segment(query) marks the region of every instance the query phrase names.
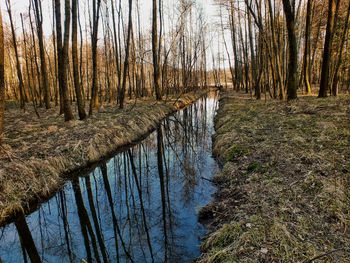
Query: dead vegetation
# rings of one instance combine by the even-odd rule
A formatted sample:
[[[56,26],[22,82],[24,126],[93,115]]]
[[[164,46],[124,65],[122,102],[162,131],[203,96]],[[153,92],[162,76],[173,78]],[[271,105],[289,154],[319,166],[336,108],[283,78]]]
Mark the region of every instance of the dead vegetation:
[[[202,246],[203,256],[198,262],[350,262],[350,100],[350,96],[343,96],[320,99],[311,96],[301,97],[295,102],[256,101],[228,92],[220,101],[220,108],[216,118],[216,133],[214,137],[214,154],[223,162],[223,170],[215,179],[220,188],[215,200],[208,206],[202,209],[201,216],[207,220],[211,219],[210,224],[213,231],[206,239]]]
[[[134,142],[146,135],[156,127],[162,119],[171,113],[190,104],[204,94],[204,91],[195,93],[188,93],[180,97],[169,98],[166,103],[149,100],[130,101],[122,111],[116,105],[105,105],[93,116],[84,121],[76,120],[64,123],[63,116],[57,116],[57,109],[40,110],[41,119],[37,118],[30,108],[25,114],[9,103],[6,110],[3,145],[0,150],[0,225],[5,224],[16,212],[28,210],[31,203],[43,200],[50,196],[62,186],[69,174],[102,159],[106,156],[116,151],[116,149]]]

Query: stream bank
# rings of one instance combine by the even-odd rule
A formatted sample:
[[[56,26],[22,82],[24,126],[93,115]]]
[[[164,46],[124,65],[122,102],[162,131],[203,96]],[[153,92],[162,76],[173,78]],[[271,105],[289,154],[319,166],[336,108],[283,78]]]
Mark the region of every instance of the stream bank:
[[[2,151],[0,155],[0,227],[16,217],[16,213],[21,213],[29,211],[33,203],[40,203],[40,200],[47,200],[65,183],[66,179],[81,170],[113,154],[119,149],[142,139],[158,126],[161,121],[170,114],[191,104],[209,91],[190,92],[178,97],[169,97],[166,102],[156,102],[150,99],[134,101],[130,101],[122,111],[114,105],[105,105],[96,114],[84,121],[73,120],[67,123],[63,122],[61,117],[57,117],[55,109],[41,112],[41,119],[37,119],[34,113],[29,111],[23,113],[16,109],[9,108],[6,110]]]
[[[210,92],[194,103],[164,119],[146,138],[100,162],[88,172],[83,172],[72,178],[49,200],[43,203],[34,211],[25,217],[20,215],[15,222],[0,228],[0,261],[11,263],[28,262],[28,256],[31,262],[152,262],[156,263],[171,262],[188,262],[200,256],[200,244],[207,230],[198,220],[198,210],[211,200],[215,188],[210,181],[211,176],[219,171],[217,163],[211,154],[212,144],[211,137],[214,131],[213,119],[217,108],[217,92]]]
[[[252,100],[246,95],[229,91],[221,94],[218,111],[215,121],[215,134],[213,138],[213,153],[222,165],[222,171],[214,179],[219,188],[214,201],[200,211],[201,220],[207,223],[212,232],[207,237],[202,245],[202,257],[196,262],[321,262],[350,262],[350,164],[350,95],[344,95],[322,99],[312,96],[300,96],[297,101],[289,102]]]

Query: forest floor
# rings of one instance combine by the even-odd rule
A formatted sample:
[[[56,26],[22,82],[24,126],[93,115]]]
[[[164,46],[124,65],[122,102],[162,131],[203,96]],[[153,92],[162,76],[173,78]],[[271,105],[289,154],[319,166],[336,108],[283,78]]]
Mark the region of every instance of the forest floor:
[[[165,101],[157,102],[152,99],[146,99],[127,102],[122,111],[114,104],[104,105],[91,117],[83,121],[75,120],[68,122],[64,122],[63,115],[59,116],[57,107],[49,110],[39,109],[40,120],[35,114],[31,107],[27,105],[28,110],[24,113],[17,106],[10,102],[6,105],[4,125],[3,144],[0,149],[0,226],[8,222],[20,212],[31,210],[33,205],[52,196],[64,184],[65,179],[78,171],[111,155],[121,148],[141,139],[157,127],[162,119],[174,112],[191,104],[208,91],[202,91],[187,93],[181,96],[170,97]]]
[[[344,95],[322,99],[312,96],[300,96],[298,100],[291,102],[267,101],[255,101],[246,96],[230,92],[221,95],[218,112],[215,122],[216,133],[213,137],[213,152],[223,166],[222,172],[214,177],[219,189],[214,201],[200,211],[200,218],[206,221],[212,230],[202,245],[203,255],[197,262],[312,262],[350,262],[350,95]]]

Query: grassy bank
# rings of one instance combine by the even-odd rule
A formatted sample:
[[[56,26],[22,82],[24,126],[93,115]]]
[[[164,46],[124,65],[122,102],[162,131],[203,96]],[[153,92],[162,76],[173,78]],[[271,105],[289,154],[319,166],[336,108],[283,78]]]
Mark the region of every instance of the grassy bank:
[[[179,97],[169,98],[165,103],[152,100],[139,100],[136,104],[131,100],[122,111],[114,105],[105,105],[93,116],[84,121],[77,120],[65,123],[62,116],[57,116],[57,109],[48,110],[40,109],[41,119],[38,119],[30,108],[26,113],[21,112],[11,104],[7,105],[5,119],[3,145],[0,150],[0,226],[5,224],[20,211],[28,211],[31,205],[41,200],[45,200],[57,191],[72,174],[114,153],[117,149],[137,141],[156,128],[160,121],[170,114],[192,103],[204,95],[205,91],[194,93],[188,93]]]
[[[201,218],[209,221],[212,232],[206,239],[202,246],[203,256],[198,262],[350,262],[350,96],[343,96],[321,99],[314,97],[301,97],[295,102],[263,101],[255,101],[243,96],[227,92],[220,101],[220,107],[216,118],[213,153],[223,164],[222,172],[215,177],[219,190],[214,201],[201,211]]]

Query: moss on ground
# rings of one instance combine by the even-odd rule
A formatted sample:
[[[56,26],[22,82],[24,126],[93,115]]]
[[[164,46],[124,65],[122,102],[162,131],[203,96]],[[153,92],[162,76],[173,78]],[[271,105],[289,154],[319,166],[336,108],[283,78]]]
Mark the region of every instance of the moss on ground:
[[[88,166],[114,153],[117,149],[137,141],[154,129],[167,115],[192,103],[208,91],[197,91],[174,97],[169,97],[166,102],[156,102],[151,99],[146,99],[128,102],[122,111],[115,105],[104,105],[91,117],[84,121],[75,120],[65,123],[62,116],[57,116],[58,108],[48,110],[38,109],[42,119],[38,119],[30,107],[24,114],[10,102],[6,105],[3,144],[0,149],[0,226],[9,221],[17,212],[30,210],[31,204],[39,202],[48,198],[58,190],[72,173]]]
[[[216,133],[213,137],[214,143],[213,153],[223,164],[222,172],[214,178],[220,187],[215,200],[204,209],[206,214],[213,216],[210,225],[212,231],[202,245],[202,256],[197,262],[350,262],[350,96],[343,96],[320,99],[310,96],[300,97],[297,101],[289,102],[251,100],[241,95],[228,92],[222,96],[215,122]]]

